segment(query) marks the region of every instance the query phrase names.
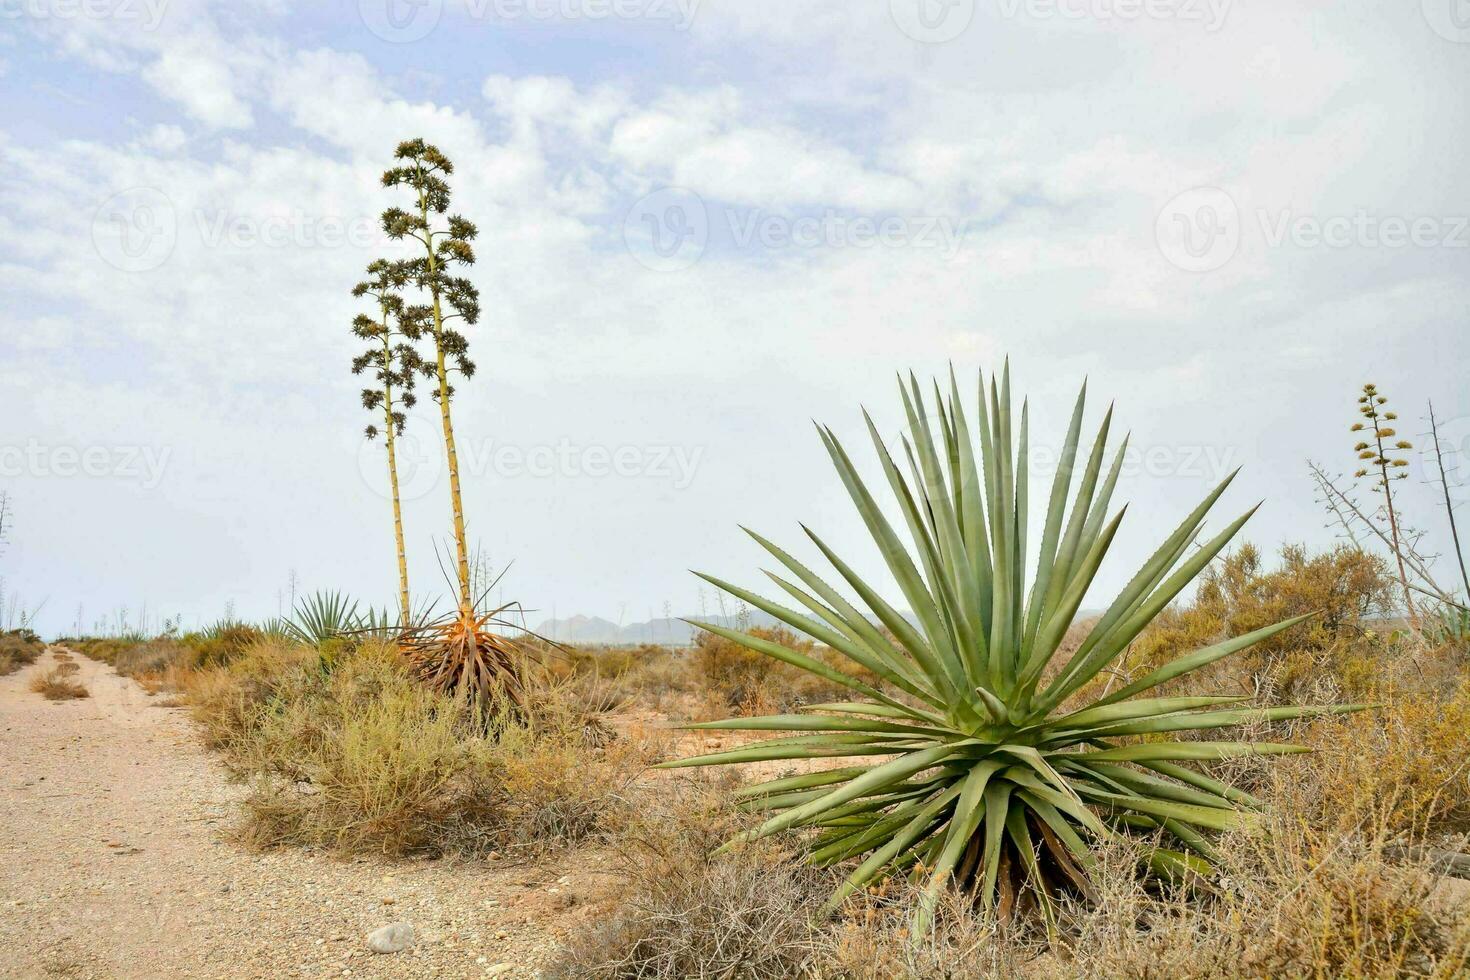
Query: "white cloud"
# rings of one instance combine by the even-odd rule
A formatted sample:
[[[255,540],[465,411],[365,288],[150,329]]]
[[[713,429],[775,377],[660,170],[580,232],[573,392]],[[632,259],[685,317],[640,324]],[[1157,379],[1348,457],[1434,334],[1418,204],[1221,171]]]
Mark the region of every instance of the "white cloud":
[[[177,49],[165,51],[143,69],[142,77],[166,97],[179,102],[190,116],[210,126],[218,128],[246,128],[253,124],[253,116],[249,105],[235,93],[235,80],[229,67],[212,54]]]
[[[456,159],[455,207],[476,221],[485,316],[471,336],[482,373],[460,395],[466,438],[699,446],[708,464],[686,493],[647,484],[476,480],[469,493],[491,551],[520,557],[522,595],[535,605],[608,614],[612,602],[692,604],[683,566],[749,563],[736,538],[710,526],[820,517],[859,558],[864,552],[801,421],[814,414],[856,431],[858,400],[884,411],[894,368],[970,367],[1011,352],[1042,417],[1087,373],[1152,443],[1203,440],[1247,454],[1256,491],[1281,502],[1256,533],[1264,541],[1300,534],[1316,517],[1298,477],[1303,454],[1332,452],[1325,414],[1371,369],[1378,382],[1461,397],[1463,251],[1273,248],[1252,223],[1261,208],[1324,217],[1361,207],[1405,216],[1462,212],[1466,61],[1390,17],[1324,20],[1297,4],[1235,10],[1214,35],[1165,24],[1097,25],[980,18],[951,45],[921,46],[895,28],[884,5],[705,3],[690,37],[671,44],[628,33],[619,43],[647,44],[648,64],[606,69],[519,49],[514,65],[471,60],[433,36],[405,60],[442,71],[440,88],[403,81],[401,55],[318,32],[301,48],[279,2],[246,10],[181,3],[152,35],[96,23],[36,25],[40,41],[89,68],[144,80],[162,101],[138,106],[109,95],[119,129],[45,141],[11,130],[0,152],[0,283],[11,317],[0,336],[0,381],[28,395],[10,430],[86,442],[151,441],[174,448],[178,475],[145,496],[115,484],[23,484],[40,526],[67,524],[55,560],[24,550],[33,580],[63,596],[90,539],[111,533],[126,513],[130,547],[153,549],[139,585],[169,596],[202,541],[244,525],[228,542],[229,568],[179,600],[204,615],[232,595],[254,613],[290,564],[316,560],[315,581],[372,592],[381,542],[359,540],[382,510],[358,480],[349,288],[366,262],[392,248],[375,231],[390,196],[378,182],[398,139],[422,134]],[[693,266],[672,274],[645,269],[622,247],[623,217],[635,198],[671,183],[703,195],[718,227],[725,208],[789,218],[809,210],[944,217],[965,233],[952,255],[910,246],[740,247],[716,235]],[[1153,241],[1159,208],[1183,189],[1208,184],[1228,190],[1248,224],[1236,256],[1202,275],[1173,267]],[[173,210],[177,240],[159,265],[136,272],[110,265],[94,241],[99,207],[117,192],[159,192]],[[1181,478],[1138,486],[1148,510],[1176,515],[1199,482]],[[421,545],[443,524],[428,500],[413,517]]]

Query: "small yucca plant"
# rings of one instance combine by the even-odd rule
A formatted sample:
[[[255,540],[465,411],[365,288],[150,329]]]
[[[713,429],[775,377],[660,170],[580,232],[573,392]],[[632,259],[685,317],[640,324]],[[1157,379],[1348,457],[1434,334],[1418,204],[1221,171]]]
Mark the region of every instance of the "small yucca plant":
[[[358,602],[341,592],[318,591],[298,601],[292,617],[281,622],[283,628],[289,636],[303,643],[318,647],[330,640],[345,636],[361,629],[364,623],[358,613]]]
[[[1228,477],[1170,534],[1068,657],[1056,656],[1123,518],[1107,512],[1124,456],[1120,447],[1104,476],[1110,411],[1078,476],[1077,464],[1086,388],[1077,399],[1033,556],[1028,550],[1027,407],[1015,424],[1008,371],[981,386],[973,431],[952,375],[948,399],[935,384],[932,421],[915,378],[901,387],[911,435],[901,441],[908,474],[900,470],[869,418],[868,429],[913,545],[905,546],[830,428],[818,433],[913,615],[904,615],[810,530],[806,532],[858,600],[853,602],[780,547],[748,531],[797,580],[766,573],[803,608],[800,612],[707,575],[705,580],[830,648],[857,668],[852,673],[769,640],[709,623],[693,624],[855,692],[853,701],[809,706],[807,713],[711,722],[693,728],[798,733],[664,765],[672,767],[881,756],[875,761],[778,778],[742,790],[746,806],[771,817],[740,839],[759,838],[792,828],[815,828],[808,859],[822,866],[862,858],[831,899],[834,906],[878,877],[904,872],[927,884],[914,928],[922,932],[941,889],[953,885],[1008,916],[1019,902],[1034,903],[1050,919],[1053,896],[1062,889],[1088,893],[1094,846],[1118,834],[1158,835],[1150,864],[1162,874],[1207,873],[1215,853],[1208,834],[1248,825],[1259,802],[1194,767],[1238,756],[1305,751],[1292,745],[1170,737],[1185,733],[1355,708],[1221,708],[1243,699],[1232,695],[1138,697],[1302,621],[1302,616],[1187,654],[1134,681],[1102,689],[1091,683],[1235,535],[1250,511],[1195,548],[1207,512],[1231,481]]]

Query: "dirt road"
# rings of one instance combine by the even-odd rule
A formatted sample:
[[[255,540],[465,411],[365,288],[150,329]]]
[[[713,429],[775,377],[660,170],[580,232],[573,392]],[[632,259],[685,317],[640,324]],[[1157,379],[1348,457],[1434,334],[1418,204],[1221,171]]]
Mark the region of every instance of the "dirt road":
[[[549,956],[558,929],[572,927],[583,912],[578,875],[508,863],[453,865],[443,862],[344,861],[296,850],[256,854],[230,840],[239,788],[229,785],[217,763],[201,748],[182,709],[166,706],[105,666],[78,655],[79,678],[92,695],[86,700],[50,702],[28,689],[33,676],[56,665],[50,650],[38,663],[0,680],[0,977],[38,977],[530,977]],[[413,924],[418,938],[411,950],[389,955],[373,954],[364,943],[367,932],[400,920]]]

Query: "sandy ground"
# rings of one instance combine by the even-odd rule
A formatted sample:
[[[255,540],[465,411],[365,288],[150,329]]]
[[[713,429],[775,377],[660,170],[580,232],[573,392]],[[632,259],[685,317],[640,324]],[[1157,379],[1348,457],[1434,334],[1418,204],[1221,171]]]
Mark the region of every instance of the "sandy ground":
[[[51,650],[38,663],[0,680],[0,977],[349,977],[533,977],[551,955],[557,935],[590,914],[600,878],[591,870],[546,869],[508,861],[455,866],[445,862],[344,861],[297,850],[255,854],[229,839],[238,791],[200,745],[185,714],[99,663],[75,656],[89,699],[53,703],[28,690],[32,677],[56,664]],[[411,922],[419,938],[411,950],[388,956],[367,951],[368,931],[398,921]]]

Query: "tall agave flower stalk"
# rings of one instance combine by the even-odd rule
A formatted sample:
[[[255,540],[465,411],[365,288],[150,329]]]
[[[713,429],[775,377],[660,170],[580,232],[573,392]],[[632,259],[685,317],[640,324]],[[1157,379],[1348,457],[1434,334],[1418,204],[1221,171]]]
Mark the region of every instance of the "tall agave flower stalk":
[[[1171,532],[1069,655],[1058,653],[1123,519],[1109,511],[1127,440],[1107,462],[1111,409],[1084,457],[1079,454],[1086,391],[1078,396],[1035,540],[1029,545],[1028,411],[1013,412],[1008,370],[981,387],[970,416],[953,375],[947,396],[934,384],[932,416],[914,377],[900,387],[908,424],[899,466],[868,416],[867,429],[911,543],[905,543],[831,429],[818,427],[819,436],[913,616],[903,613],[811,530],[803,529],[846,586],[852,600],[787,551],[749,531],[785,571],[766,573],[800,611],[708,575],[710,583],[826,646],[852,666],[849,670],[759,637],[706,622],[695,625],[853,692],[849,701],[808,706],[803,713],[710,722],[691,728],[795,733],[742,747],[664,764],[669,767],[848,758],[846,765],[768,780],[741,791],[746,807],[769,817],[740,840],[810,827],[808,859],[819,865],[857,862],[832,899],[833,906],[881,876],[905,873],[925,884],[915,928],[923,932],[942,889],[955,887],[1007,915],[1023,902],[1051,917],[1053,898],[1063,889],[1088,894],[1095,846],[1123,834],[1158,840],[1149,863],[1160,874],[1208,874],[1215,852],[1210,833],[1251,825],[1260,801],[1202,772],[1198,765],[1239,756],[1304,751],[1290,745],[1182,738],[1177,735],[1357,708],[1248,708],[1233,694],[1141,696],[1302,621],[1293,619],[1197,650],[1110,690],[1093,681],[1235,535],[1253,509],[1199,543],[1207,513],[1234,477],[1227,477]]]
[[[410,598],[396,452],[396,438],[403,433],[406,422],[405,410],[417,404],[414,392],[415,375],[422,370],[423,362],[413,344],[422,333],[415,319],[405,319],[405,306],[399,292],[408,281],[409,271],[405,264],[378,260],[368,266],[368,278],[354,286],[353,296],[373,298],[378,308],[377,318],[362,313],[355,317],[352,326],[354,335],[368,343],[368,348],[353,359],[352,368],[354,375],[370,371],[376,383],[361,392],[363,406],[369,411],[381,414],[389,477],[399,578],[401,623],[406,627],[410,622]],[[366,425],[365,434],[369,440],[375,439],[380,431],[378,423]]]
[[[404,263],[411,280],[428,295],[428,304],[406,308],[404,319],[433,342],[433,359],[423,361],[422,373],[434,383],[432,394],[439,406],[447,460],[455,552],[457,610],[446,619],[406,629],[402,643],[419,676],[433,688],[469,696],[490,713],[505,705],[518,710],[524,702],[520,651],[513,642],[495,630],[505,625],[498,617],[499,610],[481,611],[472,590],[469,555],[451,403],[455,390],[450,375],[472,378],[476,367],[468,356],[468,340],[454,321],[467,325],[476,323],[480,314],[479,291],[469,279],[451,274],[453,267],[473,265],[476,256],[470,243],[478,235],[475,225],[458,214],[445,217],[452,196],[447,178],[453,174],[453,163],[434,145],[417,139],[401,142],[394,153],[399,164],[383,173],[384,187],[406,186],[414,197],[411,209],[389,208],[382,215],[384,229],[394,240],[413,239],[422,246],[423,254]]]
[[[456,373],[467,379],[473,376],[476,367],[468,357],[468,339],[450,323],[455,319],[473,325],[479,317],[479,291],[468,279],[449,274],[454,265],[472,265],[476,259],[470,243],[478,232],[473,224],[459,215],[449,216],[444,228],[433,227],[436,218],[446,213],[452,195],[446,178],[453,174],[453,163],[434,146],[416,138],[399,144],[394,157],[403,163],[384,172],[382,180],[385,187],[407,186],[416,197],[412,210],[389,208],[382,215],[385,232],[394,239],[412,238],[423,246],[424,254],[405,263],[415,283],[429,294],[429,305],[408,310],[411,319],[424,324],[434,346],[434,361],[425,364],[425,373],[435,384],[433,396],[439,405],[448,466],[460,613],[469,614],[473,607],[459,467],[450,404],[455,390],[449,375]]]
[[[1373,383],[1364,384],[1358,400],[1360,414],[1364,420],[1351,425],[1351,432],[1367,434],[1354,447],[1364,465],[1354,475],[1359,478],[1368,476],[1371,468],[1374,472],[1372,489],[1383,496],[1383,509],[1390,527],[1392,547],[1408,613],[1411,618],[1418,618],[1405,566],[1403,533],[1392,490],[1393,482],[1407,477],[1408,460],[1402,454],[1413,447],[1408,440],[1394,438],[1398,435],[1394,426],[1397,414],[1387,408],[1387,397],[1381,394]]]

